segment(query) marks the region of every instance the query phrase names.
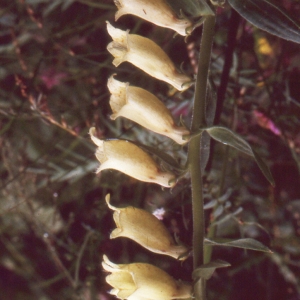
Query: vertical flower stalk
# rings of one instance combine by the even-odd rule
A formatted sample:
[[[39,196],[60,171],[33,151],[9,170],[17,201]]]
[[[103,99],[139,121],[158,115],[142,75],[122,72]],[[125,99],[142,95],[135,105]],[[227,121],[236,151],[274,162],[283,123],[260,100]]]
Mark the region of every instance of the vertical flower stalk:
[[[111,293],[121,299],[143,300],[161,300],[190,298],[192,293],[192,286],[175,280],[163,271],[152,265],[138,263],[117,265],[111,262],[104,255],[102,265],[105,270],[112,273],[106,277],[106,281],[113,287]],[[190,134],[186,128],[176,126],[171,114],[159,99],[145,90],[116,80],[111,76],[108,81],[108,87],[111,93],[110,102],[113,113],[111,118],[115,119],[121,116],[129,119],[159,134],[167,136],[180,144],[186,143],[183,137]],[[107,46],[107,50],[114,56],[113,64],[117,67],[123,62],[127,61],[139,68],[151,76],[170,84],[179,91],[184,91],[193,84],[192,78],[178,71],[173,63],[164,51],[156,44],[147,38],[118,29],[107,22],[107,30],[113,41]],[[117,140],[100,140],[95,135],[95,129],[91,128],[90,133],[92,139],[97,146],[96,156],[101,164],[97,172],[107,169],[115,169],[144,182],[153,182],[165,187],[172,187],[175,183],[175,175],[169,172],[163,172],[152,158],[145,152],[134,144],[127,141]],[[114,219],[117,227],[111,234],[111,238],[124,237],[130,238],[151,251],[180,259],[188,250],[184,247],[176,244],[165,227],[153,216],[145,211],[131,207],[117,208],[111,205],[107,195],[106,200],[110,209],[114,210]],[[158,25],[171,28],[182,35],[187,35],[191,22],[186,19],[178,19],[164,0],[114,0],[119,9],[116,15],[116,19],[125,14],[132,14],[150,21],[155,20]],[[203,215],[202,182],[199,157],[200,137],[196,137],[190,141],[188,162],[192,180],[194,232],[194,270],[203,263],[204,222]],[[195,121],[197,117],[203,118],[202,111],[198,108],[203,108],[206,104],[199,104],[206,93],[207,69],[204,73],[205,81],[204,85],[199,85],[200,77],[198,73],[196,98],[194,104],[194,118],[191,128],[192,133],[197,131],[204,124],[202,119]],[[195,295],[197,300],[205,300],[205,281],[200,278],[200,289],[195,286]],[[209,63],[209,53],[206,61],[200,58],[201,63]],[[202,219],[195,222],[196,217]],[[204,86],[206,91],[201,91]],[[199,65],[199,71],[203,67]],[[195,236],[200,233],[199,238]]]
[[[189,144],[188,162],[191,176],[192,194],[193,218],[193,250],[194,270],[204,264],[204,241],[205,235],[204,206],[202,184],[200,144],[201,139],[201,135],[192,139]],[[205,114],[208,74],[210,61],[211,49],[213,41],[214,32],[215,16],[207,16],[204,24],[199,57],[197,77],[193,111],[193,117],[191,127],[191,132],[195,132],[200,128],[206,126]],[[194,291],[196,300],[206,300],[206,281],[202,278],[195,283]]]

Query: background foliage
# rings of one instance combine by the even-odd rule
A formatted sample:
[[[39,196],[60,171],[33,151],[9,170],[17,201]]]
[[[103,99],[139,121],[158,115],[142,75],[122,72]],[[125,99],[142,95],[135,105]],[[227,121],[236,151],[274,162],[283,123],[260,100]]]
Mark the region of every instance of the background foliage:
[[[149,253],[131,241],[121,239],[109,241],[109,234],[114,227],[111,215],[104,203],[104,195],[111,191],[114,204],[119,206],[129,204],[156,211],[173,234],[177,234],[184,243],[191,244],[191,205],[188,178],[184,178],[171,192],[154,185],[141,183],[114,171],[106,171],[98,177],[93,174],[98,165],[94,155],[94,148],[86,132],[92,126],[97,126],[99,137],[112,138],[120,137],[132,139],[166,150],[184,164],[187,152],[165,138],[149,132],[126,120],[110,121],[109,95],[106,85],[108,76],[116,72],[106,48],[110,39],[106,31],[105,21],[114,19],[115,7],[111,0],[94,1],[90,0],[1,0],[0,5],[0,135],[1,154],[0,169],[1,178],[0,211],[0,299],[110,299],[100,264],[103,253],[108,253],[112,260],[118,262],[141,261],[153,263],[170,272],[174,277],[189,281],[192,270],[191,258],[181,264],[170,259]],[[224,247],[214,247],[213,257],[231,262],[232,267],[218,270],[208,283],[209,299],[238,299],[293,300],[300,299],[300,149],[300,46],[260,31],[233,13],[228,5],[218,12],[211,74],[216,86],[222,85],[222,71],[227,55],[234,54],[219,123],[241,134],[267,162],[277,183],[275,189],[269,185],[252,159],[220,144],[211,146],[211,158],[206,168],[205,179],[206,220],[216,219],[218,236],[234,238],[245,237],[257,238],[275,252],[271,255]],[[127,15],[118,22],[120,28],[127,29],[155,40],[189,74],[195,73],[201,29],[197,29],[186,43],[167,29],[159,28]],[[152,80],[131,65],[124,63],[118,69],[118,79],[149,89],[167,104],[178,121],[181,114],[188,125],[194,89],[172,96],[165,84]],[[299,21],[300,4],[297,0],[276,1]],[[229,38],[227,34],[234,26],[238,26],[235,46],[228,50]]]

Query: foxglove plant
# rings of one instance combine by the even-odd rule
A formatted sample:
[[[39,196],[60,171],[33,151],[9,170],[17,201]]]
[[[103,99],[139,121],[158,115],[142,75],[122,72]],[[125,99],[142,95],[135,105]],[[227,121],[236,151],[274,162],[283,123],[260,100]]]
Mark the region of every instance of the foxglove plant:
[[[182,145],[188,142],[188,157],[185,168],[181,168],[182,173],[190,172],[193,212],[193,241],[192,245],[193,263],[193,286],[174,279],[163,271],[152,265],[136,263],[118,265],[110,262],[107,256],[103,257],[103,268],[112,274],[106,277],[106,281],[113,287],[111,293],[120,299],[131,299],[138,300],[147,299],[160,300],[189,298],[193,297],[197,300],[206,300],[206,282],[217,268],[229,266],[227,262],[219,261],[211,262],[211,245],[225,245],[269,252],[269,249],[258,242],[251,239],[239,240],[221,244],[209,239],[205,246],[204,215],[201,166],[201,140],[204,132],[214,139],[237,149],[255,158],[259,166],[269,181],[273,183],[272,176],[266,166],[247,142],[228,129],[218,126],[207,126],[206,115],[206,106],[208,94],[208,79],[211,51],[213,40],[215,17],[214,9],[205,0],[199,0],[203,15],[203,29],[194,98],[192,122],[189,131],[183,126],[176,126],[172,115],[160,100],[154,95],[145,90],[117,80],[112,75],[108,81],[108,88],[111,94],[110,105],[113,113],[111,119],[123,117],[135,122],[149,130],[172,139],[177,143]],[[107,22],[107,30],[113,40],[107,48],[114,58],[113,63],[116,67],[126,60],[153,77],[169,84],[179,91],[186,91],[193,83],[192,78],[178,71],[173,63],[164,51],[150,39],[118,29]],[[95,128],[90,128],[90,134],[93,141],[97,146],[96,155],[101,164],[97,173],[107,169],[115,169],[141,181],[158,184],[164,187],[172,188],[180,177],[167,170],[163,170],[150,155],[134,143],[123,140],[102,140],[97,138]],[[150,251],[178,259],[186,258],[188,250],[185,246],[176,244],[163,224],[148,212],[133,207],[117,208],[110,204],[110,198],[108,194],[106,201],[109,208],[114,211],[113,215],[117,228],[111,233],[110,238],[126,237],[135,241]],[[117,7],[116,20],[123,15],[130,14],[140,17],[157,25],[172,29],[183,36],[190,34],[195,24],[185,17],[179,19],[165,0],[114,0]],[[214,229],[209,229],[209,237],[214,238]],[[213,5],[222,4],[224,1],[212,1]],[[188,0],[186,5],[193,3],[193,0]]]

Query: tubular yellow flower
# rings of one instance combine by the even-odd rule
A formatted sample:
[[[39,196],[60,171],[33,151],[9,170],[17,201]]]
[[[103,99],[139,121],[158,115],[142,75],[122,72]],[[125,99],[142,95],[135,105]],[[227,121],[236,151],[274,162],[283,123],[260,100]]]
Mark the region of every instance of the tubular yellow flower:
[[[102,265],[105,270],[112,273],[106,277],[106,282],[112,286],[113,288],[110,293],[121,299],[138,300],[157,300],[180,299],[190,298],[192,290],[191,285],[176,280],[164,271],[150,264],[142,263],[120,264],[113,264],[104,254]]]
[[[184,127],[180,127],[176,126],[172,116],[168,109],[165,106],[156,96],[141,88],[129,86],[129,83],[124,83],[117,80],[112,75],[108,81],[108,87],[111,94],[110,103],[113,113],[110,118],[114,120],[118,117],[121,116],[131,120],[141,125],[150,130],[170,138],[179,144],[184,144],[188,141],[182,139],[183,135],[188,135],[189,131]]]
[[[107,47],[107,49],[114,57],[113,63],[117,68],[122,62],[126,61],[131,63],[153,77],[166,82],[170,84],[180,91],[184,91],[193,83],[190,77],[177,71],[173,63],[164,51],[155,43],[149,39],[135,34],[130,34],[126,31],[121,30],[114,27],[107,21],[107,30],[113,40]]]
[[[114,169],[122,172],[140,181],[156,183],[169,188],[175,186],[175,175],[169,172],[162,172],[157,164],[149,155],[134,144],[123,140],[107,140],[107,141],[98,139],[95,135],[95,128],[91,128],[89,132],[93,141],[98,147],[96,151],[96,156],[101,164],[96,173],[98,173],[106,169]]]
[[[115,16],[116,21],[122,16],[127,14],[131,14],[139,17],[143,19],[159,26],[169,28],[175,31],[182,36],[185,36],[190,32],[186,32],[188,28],[192,28],[192,22],[186,18],[180,19],[177,17],[175,13],[169,5],[166,0],[114,0],[118,10]]]
[[[109,208],[114,211],[113,217],[116,224],[117,228],[113,230],[110,236],[111,240],[118,237],[126,237],[133,240],[142,246],[153,252],[174,257],[177,259],[189,250],[184,246],[176,245],[167,228],[157,218],[147,211],[130,206],[125,208],[119,208],[115,207],[110,204],[110,195],[108,194],[105,199]]]

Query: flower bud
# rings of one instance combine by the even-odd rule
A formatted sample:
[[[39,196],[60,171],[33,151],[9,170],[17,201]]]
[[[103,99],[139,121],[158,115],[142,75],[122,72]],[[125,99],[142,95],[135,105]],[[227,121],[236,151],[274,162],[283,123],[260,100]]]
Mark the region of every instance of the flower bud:
[[[130,206],[125,208],[119,208],[115,207],[110,204],[110,195],[108,194],[105,199],[109,208],[114,211],[113,217],[116,224],[117,228],[113,230],[110,236],[111,240],[118,237],[126,237],[133,240],[142,246],[155,253],[171,256],[177,259],[189,251],[184,245],[176,245],[167,228],[157,218],[147,211]]]
[[[107,21],[107,30],[113,40],[107,47],[107,49],[114,57],[113,63],[117,68],[122,62],[126,61],[131,63],[153,77],[166,82],[170,84],[180,91],[184,91],[193,83],[190,77],[177,71],[173,63],[164,51],[155,43],[149,39],[135,34],[130,34],[126,31],[121,30],[114,27]]]
[[[192,290],[191,285],[176,280],[164,271],[150,264],[142,263],[120,264],[113,264],[104,254],[102,265],[105,270],[112,273],[106,277],[106,282],[114,288],[109,292],[120,299],[141,300],[157,300],[180,299],[190,298]]]
[[[153,1],[145,0],[114,0],[118,10],[115,16],[116,21],[122,16],[127,14],[131,14],[139,17],[143,19],[159,26],[169,28],[175,31],[182,36],[186,36],[189,32],[186,32],[188,28],[192,29],[192,22],[186,18],[180,19],[177,17],[175,13],[169,5],[166,0],[151,0]]]
[[[112,75],[108,81],[108,87],[111,94],[110,103],[113,113],[110,118],[114,120],[118,117],[122,116],[133,121],[150,130],[170,138],[179,144],[184,144],[188,141],[183,140],[183,135],[188,135],[189,131],[184,127],[180,127],[176,126],[172,116],[168,109],[165,106],[156,96],[141,88],[129,86],[129,83],[124,83],[117,80]]]
[[[124,173],[140,181],[156,183],[169,188],[175,186],[175,175],[169,172],[165,172],[161,171],[156,163],[151,156],[134,144],[124,140],[100,140],[95,135],[95,128],[91,128],[89,132],[93,141],[98,147],[96,151],[96,156],[101,164],[96,173],[98,173],[106,169],[114,169]]]

